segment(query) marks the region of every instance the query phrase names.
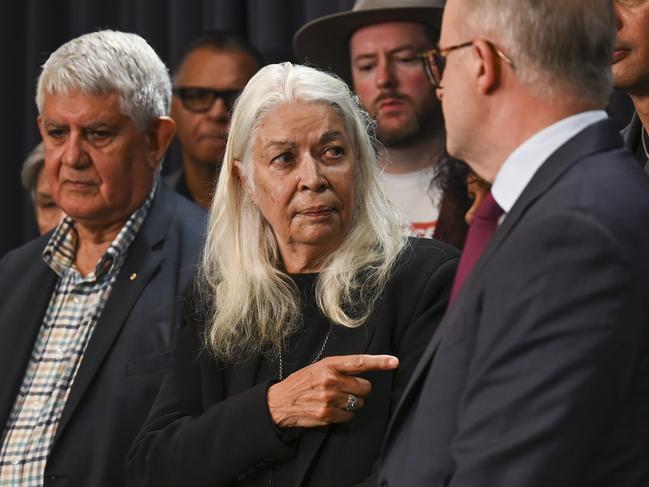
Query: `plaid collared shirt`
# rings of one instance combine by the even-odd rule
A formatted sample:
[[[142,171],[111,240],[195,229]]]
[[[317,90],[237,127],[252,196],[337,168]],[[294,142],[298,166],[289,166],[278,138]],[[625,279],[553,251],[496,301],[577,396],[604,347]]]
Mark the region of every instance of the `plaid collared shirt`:
[[[84,277],[74,265],[78,236],[71,219],[67,216],[54,232],[42,254],[43,260],[60,277],[52,295],[19,391],[0,442],[0,487],[39,487],[43,485],[46,461],[53,443],[61,416],[78,369],[95,326],[111,293],[112,287],[126,256],[129,247],[143,224],[154,196],[157,185],[157,179],[145,203],[132,214],[96,265],[95,270]]]

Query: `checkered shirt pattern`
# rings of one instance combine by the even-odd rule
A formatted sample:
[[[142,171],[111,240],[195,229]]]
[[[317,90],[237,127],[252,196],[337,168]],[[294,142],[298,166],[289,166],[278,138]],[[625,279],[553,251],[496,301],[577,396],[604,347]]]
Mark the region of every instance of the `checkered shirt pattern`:
[[[66,217],[54,232],[42,254],[43,259],[58,275],[59,279],[51,298],[18,394],[0,441],[0,487],[39,487],[43,485],[46,461],[53,443],[61,416],[78,369],[95,326],[111,293],[113,284],[126,257],[127,251],[142,225],[150,207],[157,185],[157,179],[145,203],[133,213],[97,264],[94,271],[83,277],[74,265],[78,237],[71,219]]]

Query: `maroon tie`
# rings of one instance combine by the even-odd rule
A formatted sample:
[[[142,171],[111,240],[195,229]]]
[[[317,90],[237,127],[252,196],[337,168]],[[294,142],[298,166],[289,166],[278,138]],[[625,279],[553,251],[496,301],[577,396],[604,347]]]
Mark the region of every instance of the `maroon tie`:
[[[466,241],[463,250],[451,293],[449,304],[453,303],[463,284],[473,268],[492,236],[498,228],[498,221],[504,212],[503,210],[494,199],[490,191],[485,194],[485,195],[476,212],[472,223],[469,228]]]

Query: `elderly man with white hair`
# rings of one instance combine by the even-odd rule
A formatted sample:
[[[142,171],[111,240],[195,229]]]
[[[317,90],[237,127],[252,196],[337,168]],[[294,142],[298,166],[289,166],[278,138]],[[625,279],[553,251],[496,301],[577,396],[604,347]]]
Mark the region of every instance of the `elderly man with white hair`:
[[[0,485],[43,486],[114,486],[124,484],[123,463],[129,445],[145,417],[163,377],[180,318],[180,294],[192,277],[200,245],[204,217],[201,211],[158,183],[159,166],[174,132],[174,123],[168,116],[172,88],[167,69],[151,47],[138,35],[103,30],[73,39],[54,52],[44,65],[37,86],[38,123],[44,143],[45,168],[55,202],[67,215],[51,234],[45,235],[8,254],[0,263],[0,369],[4,375],[0,385]]]

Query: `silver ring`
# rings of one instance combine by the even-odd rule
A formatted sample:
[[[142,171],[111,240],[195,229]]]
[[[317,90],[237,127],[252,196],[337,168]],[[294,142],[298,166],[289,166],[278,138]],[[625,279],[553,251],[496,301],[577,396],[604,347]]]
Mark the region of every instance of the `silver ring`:
[[[348,396],[347,402],[344,408],[345,410],[350,411],[354,411],[357,405],[358,399],[356,395],[349,393]]]

